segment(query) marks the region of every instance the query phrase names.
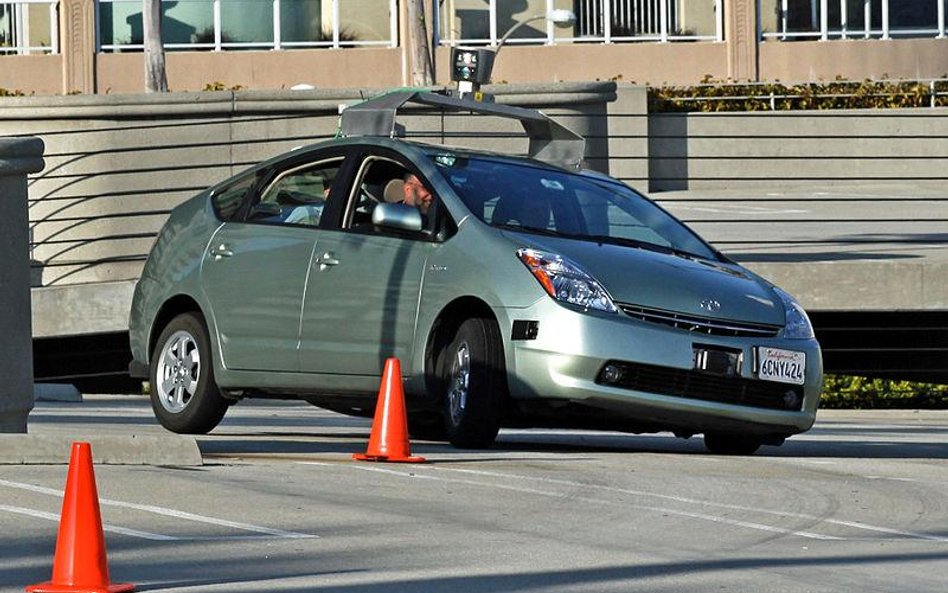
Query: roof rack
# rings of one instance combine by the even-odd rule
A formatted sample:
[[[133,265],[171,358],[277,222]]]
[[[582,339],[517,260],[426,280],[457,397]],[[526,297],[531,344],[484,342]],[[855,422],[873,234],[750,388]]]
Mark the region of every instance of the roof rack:
[[[427,91],[395,91],[368,100],[345,109],[341,115],[340,134],[345,137],[362,136],[395,137],[405,130],[395,122],[398,110],[408,103],[430,107],[440,112],[470,112],[519,120],[529,138],[529,156],[533,158],[568,168],[579,169],[582,163],[586,139],[554,121],[540,111],[505,105],[475,101],[467,98],[458,98]]]

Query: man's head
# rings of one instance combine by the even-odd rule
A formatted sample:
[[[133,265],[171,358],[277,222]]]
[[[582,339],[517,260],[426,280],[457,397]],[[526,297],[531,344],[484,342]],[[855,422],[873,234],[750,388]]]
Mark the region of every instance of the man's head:
[[[432,201],[432,194],[422,183],[416,175],[409,173],[404,177],[404,203],[418,208],[421,214],[426,215],[429,209]]]

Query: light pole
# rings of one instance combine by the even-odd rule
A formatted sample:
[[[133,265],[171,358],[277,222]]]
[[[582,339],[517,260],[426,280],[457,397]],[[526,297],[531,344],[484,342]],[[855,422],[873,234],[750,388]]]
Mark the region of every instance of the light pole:
[[[555,25],[559,27],[566,27],[570,26],[576,22],[576,17],[572,10],[564,9],[555,9],[547,12],[546,14],[536,15],[518,23],[512,27],[501,37],[495,50],[494,49],[495,58],[512,34],[527,24],[540,20],[550,21]]]
[[[451,52],[452,80],[458,83],[458,96],[462,98],[468,95],[473,95],[474,99],[479,101],[485,98],[479,90],[481,85],[489,82],[494,62],[501,49],[514,32],[526,24],[540,20],[546,20],[562,27],[572,25],[576,20],[575,14],[571,10],[563,9],[553,9],[544,14],[534,16],[518,23],[508,30],[500,39],[496,48],[473,48],[453,47]]]

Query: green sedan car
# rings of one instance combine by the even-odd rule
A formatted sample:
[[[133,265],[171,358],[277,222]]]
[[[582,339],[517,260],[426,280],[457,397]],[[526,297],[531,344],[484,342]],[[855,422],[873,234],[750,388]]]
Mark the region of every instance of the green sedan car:
[[[153,410],[163,427],[178,433],[204,433],[216,427],[231,404],[245,397],[299,398],[334,411],[371,416],[385,359],[401,359],[412,436],[448,440],[458,448],[490,447],[502,426],[576,427],[641,432],[669,431],[683,438],[702,433],[711,452],[748,454],[812,427],[822,384],[821,352],[806,313],[791,296],[721,254],[655,203],[610,177],[544,160],[437,146],[387,137],[355,135],[299,149],[261,164],[207,190],[175,208],[153,247],[135,291],[130,320],[133,371],[150,379]]]

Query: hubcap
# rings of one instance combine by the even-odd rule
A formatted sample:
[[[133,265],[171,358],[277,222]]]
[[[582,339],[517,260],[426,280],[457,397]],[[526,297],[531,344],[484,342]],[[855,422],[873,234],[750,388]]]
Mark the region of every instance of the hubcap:
[[[160,353],[156,373],[157,385],[152,387],[157,390],[158,398],[163,408],[172,413],[180,413],[186,408],[197,388],[201,370],[201,361],[196,339],[188,332],[182,330],[174,333],[165,343]]]
[[[456,426],[461,422],[466,406],[469,392],[470,370],[470,351],[467,342],[462,342],[458,347],[453,360],[448,393],[448,402],[452,425]]]

